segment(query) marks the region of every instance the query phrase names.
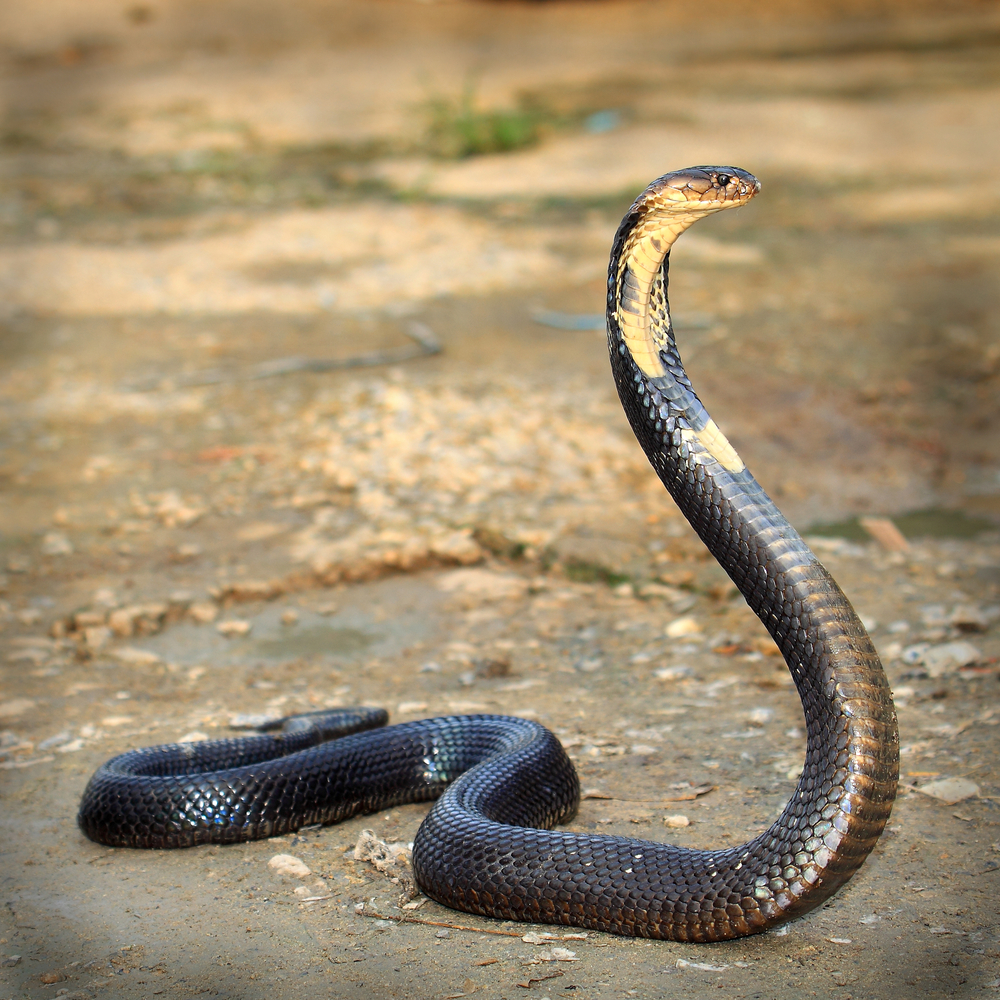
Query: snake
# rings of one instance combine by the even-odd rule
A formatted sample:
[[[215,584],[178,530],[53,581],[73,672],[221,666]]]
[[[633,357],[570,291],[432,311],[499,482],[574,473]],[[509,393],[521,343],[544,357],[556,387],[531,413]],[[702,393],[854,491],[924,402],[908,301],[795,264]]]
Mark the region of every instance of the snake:
[[[425,894],[448,907],[489,917],[580,927],[630,936],[700,943],[731,939],[766,931],[819,905],[852,877],[872,851],[889,818],[898,783],[898,729],[890,688],[875,647],[844,593],[754,478],[699,399],[682,365],[672,327],[667,292],[670,249],[682,232],[705,216],[747,204],[761,189],[756,177],[738,168],[701,166],[667,173],[651,183],[633,203],[614,236],[608,275],[607,330],[611,366],[620,399],[635,436],[667,491],[770,634],[785,659],[801,701],[806,727],[805,761],[794,792],[770,827],[740,846],[705,849],[558,828],[575,817],[581,796],[577,772],[557,737],[536,721],[503,715],[456,715],[386,726],[386,712],[369,708],[328,710],[290,717],[253,736],[136,749],[112,759],[97,770],[83,794],[78,821],[85,835],[103,844],[136,848],[172,848],[264,838],[412,802],[436,800],[418,829],[411,854],[414,877]]]

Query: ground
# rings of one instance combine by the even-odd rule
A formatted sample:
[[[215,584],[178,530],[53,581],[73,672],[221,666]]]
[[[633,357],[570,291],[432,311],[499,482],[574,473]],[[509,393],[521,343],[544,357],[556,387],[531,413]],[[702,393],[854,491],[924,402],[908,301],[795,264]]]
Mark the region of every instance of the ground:
[[[885,998],[975,995],[1000,988],[995,890],[999,872],[1000,438],[999,9],[992,3],[770,4],[725,19],[676,3],[325,2],[184,4],[53,1],[4,9],[0,229],[1,582],[0,997],[517,997],[699,996]],[[685,234],[673,256],[671,295],[683,356],[705,403],[767,490],[814,545],[869,626],[894,689],[902,741],[901,792],[885,835],[855,880],[815,912],[763,937],[702,947],[600,935],[546,941],[525,927],[457,914],[431,903],[400,909],[399,887],[353,852],[363,828],[390,842],[411,842],[427,806],[413,806],[268,841],[171,853],[109,850],[86,840],[74,824],[78,798],[96,766],[131,746],[228,735],[235,724],[327,705],[384,705],[394,720],[482,710],[532,716],[554,730],[574,757],[586,795],[571,827],[703,846],[735,844],[765,828],[791,794],[803,755],[802,715],[787,671],[755,618],[672,506],[630,433],[613,390],[600,329],[607,255],[616,224],[638,190],[667,168],[733,162],[763,179],[760,197]],[[874,541],[857,518],[889,516],[910,539]],[[277,854],[300,859],[299,875],[268,865]]]

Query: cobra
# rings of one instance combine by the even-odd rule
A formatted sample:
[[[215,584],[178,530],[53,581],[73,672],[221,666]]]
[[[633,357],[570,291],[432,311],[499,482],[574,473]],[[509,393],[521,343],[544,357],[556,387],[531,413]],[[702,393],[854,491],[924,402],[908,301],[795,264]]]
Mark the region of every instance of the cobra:
[[[583,927],[626,935],[694,942],[718,941],[765,931],[818,905],[852,877],[872,850],[889,817],[898,779],[898,732],[890,690],[872,642],[844,594],[759,485],[699,401],[681,363],[669,314],[667,284],[670,249],[680,233],[706,215],[746,204],[761,188],[754,176],[734,167],[697,167],[666,174],[649,185],[627,212],[614,238],[608,281],[607,320],[611,364],[621,401],[637,439],[672,497],[775,640],[785,658],[803,705],[807,734],[805,762],[797,787],[777,820],[764,832],[738,847],[693,850],[663,843],[553,829],[575,815],[579,799],[578,776],[560,744],[550,732],[532,721],[502,716],[455,716],[389,726],[382,710],[364,709],[292,717],[279,734],[137,750],[109,761],[95,773],[83,797],[78,820],[86,835],[103,843],[131,847],[178,847],[261,838],[417,800],[438,799],[417,832],[413,852],[414,875],[426,894],[449,907],[494,917]]]

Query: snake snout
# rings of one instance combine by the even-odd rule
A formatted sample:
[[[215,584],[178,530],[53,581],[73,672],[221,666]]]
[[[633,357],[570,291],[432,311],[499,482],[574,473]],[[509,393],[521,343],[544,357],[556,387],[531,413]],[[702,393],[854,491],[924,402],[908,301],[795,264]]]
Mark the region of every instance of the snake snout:
[[[728,203],[734,202],[742,204],[759,193],[761,186],[760,182],[755,176],[744,170],[734,167],[721,166],[696,168],[705,172],[710,179],[710,185],[705,193],[710,197],[714,193],[719,200]]]

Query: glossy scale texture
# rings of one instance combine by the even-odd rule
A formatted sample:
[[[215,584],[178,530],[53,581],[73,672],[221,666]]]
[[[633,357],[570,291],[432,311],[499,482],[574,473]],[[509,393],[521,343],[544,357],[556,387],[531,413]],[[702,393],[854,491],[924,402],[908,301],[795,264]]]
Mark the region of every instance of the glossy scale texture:
[[[759,932],[813,908],[837,890],[863,864],[887,822],[898,780],[898,732],[889,687],[872,642],[840,589],[757,483],[701,405],[681,364],[670,321],[667,285],[670,246],[682,231],[708,213],[744,204],[760,190],[755,177],[733,167],[698,167],[660,177],[636,200],[617,232],[608,271],[608,337],[613,373],[626,414],[643,449],[674,500],[780,646],[802,701],[808,737],[805,766],[792,799],[768,830],[740,847],[700,851],[640,840],[548,830],[574,816],[580,795],[576,773],[556,737],[532,721],[500,716],[455,716],[360,732],[385,723],[384,712],[362,709],[292,718],[282,735],[142,749],[107,762],[95,775],[84,796],[78,821],[87,835],[106,844],[139,847],[175,847],[255,839],[398,804],[440,797],[416,834],[412,867],[426,894],[451,907],[495,917],[586,927],[620,934],[696,942],[717,941]]]

